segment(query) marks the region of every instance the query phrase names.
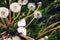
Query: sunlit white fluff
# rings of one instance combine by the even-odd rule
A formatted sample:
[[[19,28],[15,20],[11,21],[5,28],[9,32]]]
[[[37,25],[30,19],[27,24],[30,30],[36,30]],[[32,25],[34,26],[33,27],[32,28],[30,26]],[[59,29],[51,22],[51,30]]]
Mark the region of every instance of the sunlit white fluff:
[[[19,21],[18,20],[18,24],[19,28],[21,26],[26,26],[26,20],[24,18],[22,19]]]
[[[42,2],[38,2],[38,4],[37,2],[38,6],[42,7],[40,6],[42,6]]]
[[[42,16],[40,11],[36,10],[34,13],[34,18],[41,18]]]
[[[13,12],[19,12],[21,10],[21,6],[16,2],[15,2],[11,4],[10,5],[10,10]]]
[[[0,7],[0,18],[7,18],[7,17],[9,14],[9,10],[5,7]]]
[[[29,3],[28,5],[28,9],[34,11],[36,7],[34,3]]]
[[[28,0],[20,0],[17,2],[21,5],[26,5],[28,2]]]
[[[17,36],[15,36],[11,38],[13,39],[11,40],[21,40],[21,38]]]
[[[44,39],[47,40],[48,40],[48,36],[45,36]]]
[[[23,33],[21,34],[26,35],[26,28],[24,27],[20,27],[17,29],[18,33]]]

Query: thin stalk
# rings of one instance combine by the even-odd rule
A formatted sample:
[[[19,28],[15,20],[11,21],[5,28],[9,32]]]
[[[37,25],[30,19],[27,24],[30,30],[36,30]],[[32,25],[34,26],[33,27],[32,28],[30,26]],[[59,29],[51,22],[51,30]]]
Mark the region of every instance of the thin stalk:
[[[46,28],[50,20],[51,19],[56,16],[56,14],[51,16],[50,16],[47,21],[45,26]]]
[[[27,14],[28,15],[32,12],[29,10]]]
[[[20,11],[19,11],[16,17],[13,19],[12,24],[14,23],[16,19],[20,16]]]
[[[31,15],[27,15],[25,18],[25,20],[26,20],[34,14],[29,14]]]
[[[15,17],[15,13],[13,13],[13,20]]]
[[[1,18],[2,23],[5,25],[6,25],[4,20],[5,19]]]
[[[40,6],[38,4],[38,6],[36,10],[38,10]]]
[[[8,27],[7,26],[1,23],[0,22],[0,27],[4,28]]]
[[[41,34],[43,33],[51,27],[53,27],[58,24],[60,23],[60,21],[57,22],[50,25],[46,28],[43,30]]]
[[[11,23],[9,19],[7,17],[6,20],[7,26],[10,26]]]
[[[1,35],[2,35],[6,33],[6,31],[5,31],[1,33],[0,34]]]
[[[25,27],[27,28],[33,21],[35,18],[33,18]]]
[[[9,20],[11,21],[11,10],[9,10]],[[10,9],[11,0],[9,0],[9,9]]]
[[[43,33],[38,35],[36,38],[36,39],[40,37],[53,30],[55,30],[59,28],[60,28],[60,25],[47,31]]]
[[[57,29],[53,31],[49,36],[49,38],[55,33]]]
[[[24,34],[20,34],[18,35],[26,39],[27,40],[35,40],[35,39],[28,36],[22,35]]]

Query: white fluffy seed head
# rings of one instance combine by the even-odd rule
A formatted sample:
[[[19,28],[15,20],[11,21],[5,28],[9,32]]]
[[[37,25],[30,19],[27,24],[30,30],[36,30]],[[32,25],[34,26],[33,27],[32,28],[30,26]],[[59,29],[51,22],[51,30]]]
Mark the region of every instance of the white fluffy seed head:
[[[48,36],[43,37],[47,40],[48,38]]]
[[[13,39],[11,40],[21,40],[21,38],[17,36],[15,36],[11,38]]]
[[[22,27],[18,27],[20,28],[17,28],[18,33],[23,33],[21,34],[26,35],[26,28]]]
[[[34,3],[29,3],[28,5],[28,9],[34,11],[36,7]]]
[[[10,5],[10,10],[13,12],[19,12],[21,10],[21,6],[17,3],[15,2],[11,4]]]
[[[40,6],[42,6],[42,2],[38,2],[38,4],[37,2],[38,6],[42,7]]]
[[[34,13],[34,18],[41,18],[42,17],[41,12],[36,10]]]
[[[26,26],[26,22],[24,18],[22,19],[19,21],[18,20],[18,24],[19,28],[21,26]]]
[[[26,5],[28,2],[28,0],[20,0],[17,2],[21,5]]]
[[[7,17],[9,14],[9,10],[5,7],[0,7],[0,18],[7,18]]]

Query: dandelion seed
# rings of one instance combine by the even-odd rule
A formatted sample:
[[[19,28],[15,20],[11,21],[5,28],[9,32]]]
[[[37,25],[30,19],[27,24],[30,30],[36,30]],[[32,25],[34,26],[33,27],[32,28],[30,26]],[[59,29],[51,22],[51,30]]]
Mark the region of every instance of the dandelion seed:
[[[26,35],[26,28],[24,27],[20,27],[17,29],[18,33],[23,33],[21,34]]]
[[[20,0],[17,2],[21,5],[26,5],[28,2],[28,0]]]
[[[26,26],[26,20],[24,19],[25,18],[21,19],[18,23],[19,28],[21,26]]]
[[[36,7],[34,3],[29,3],[28,5],[28,9],[34,11]]]
[[[40,6],[42,6],[42,2],[38,2],[38,4],[37,2],[38,6],[42,7]]]
[[[5,7],[0,7],[0,18],[7,18],[7,17],[9,14],[9,10]]]
[[[37,18],[41,18],[42,17],[41,12],[36,10],[34,13],[34,17]]]
[[[19,12],[21,10],[21,6],[17,3],[15,2],[11,4],[10,5],[10,10],[13,12]]]

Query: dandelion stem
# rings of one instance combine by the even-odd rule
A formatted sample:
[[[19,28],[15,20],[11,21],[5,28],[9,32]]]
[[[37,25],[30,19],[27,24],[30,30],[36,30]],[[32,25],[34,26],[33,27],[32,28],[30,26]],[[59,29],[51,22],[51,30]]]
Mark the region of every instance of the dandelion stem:
[[[53,27],[58,24],[60,23],[60,21],[57,22],[50,25],[46,28],[43,30],[41,34],[45,32],[45,31],[51,27]]]
[[[57,22],[50,25],[41,32],[40,34],[39,36],[38,34],[38,37],[36,38],[40,37],[40,35],[41,35],[45,32],[45,31],[51,27],[53,27],[58,24],[60,23],[60,21]]]
[[[51,19],[56,16],[56,14],[51,16],[50,16],[47,21],[45,27],[47,26],[50,20]]]
[[[10,22],[11,20],[11,12],[10,10],[9,17]]]
[[[4,20],[5,19],[1,18],[2,23],[5,25],[6,25]]]
[[[53,34],[54,33],[55,33],[57,29],[56,29],[49,35],[49,39]]]
[[[28,36],[22,35],[24,34],[19,34],[20,36],[27,39],[28,40],[35,40],[35,39]]]
[[[27,15],[25,18],[25,20],[26,20],[34,14],[29,14],[31,15]]]
[[[38,6],[36,10],[38,10],[40,6],[38,4]]]
[[[9,27],[11,23],[9,19],[7,18],[6,17],[6,22]]]
[[[9,18],[11,22],[11,11],[10,9],[9,11]],[[10,6],[11,0],[9,0],[9,10],[10,8]]]
[[[33,18],[26,26],[26,28],[32,23],[35,18]]]
[[[38,35],[36,38],[36,39],[40,37],[49,32],[53,30],[55,30],[59,28],[60,28],[60,25],[47,31],[43,33]]]
[[[29,10],[27,14],[28,15],[32,12]]]
[[[5,25],[1,23],[0,22],[0,27],[5,28],[6,28],[6,25]]]
[[[0,34],[1,35],[2,35],[6,33],[6,31],[5,31],[1,33]]]
[[[13,19],[12,24],[13,24],[15,20],[19,17],[20,13],[20,10],[19,12],[15,18]]]
[[[4,24],[0,23],[0,27]]]
[[[15,17],[15,13],[13,13],[13,20]]]

